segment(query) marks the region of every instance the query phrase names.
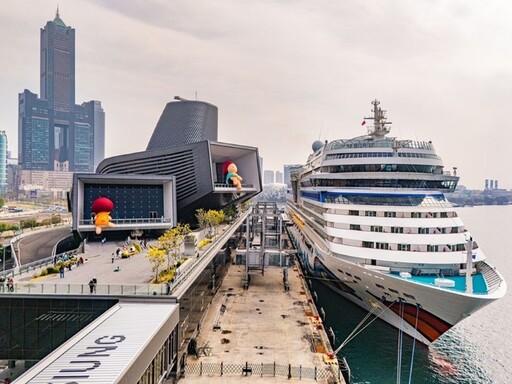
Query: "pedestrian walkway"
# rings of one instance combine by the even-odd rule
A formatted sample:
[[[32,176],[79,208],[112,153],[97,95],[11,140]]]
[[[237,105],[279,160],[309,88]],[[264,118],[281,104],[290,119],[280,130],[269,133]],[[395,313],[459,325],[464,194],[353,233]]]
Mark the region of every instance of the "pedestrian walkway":
[[[70,293],[74,294],[89,293],[88,283],[94,276],[97,280],[97,294],[152,294],[155,290],[159,295],[162,289],[160,284],[149,284],[154,277],[151,265],[147,257],[147,249],[128,258],[115,258],[115,252],[119,245],[114,242],[99,243],[90,243],[86,245],[85,253],[79,254],[85,262],[79,266],[73,265],[71,270],[65,269],[63,279],[59,273],[38,277],[34,277],[42,272],[45,267],[40,268],[15,278],[16,292],[26,292],[29,288],[31,293]]]

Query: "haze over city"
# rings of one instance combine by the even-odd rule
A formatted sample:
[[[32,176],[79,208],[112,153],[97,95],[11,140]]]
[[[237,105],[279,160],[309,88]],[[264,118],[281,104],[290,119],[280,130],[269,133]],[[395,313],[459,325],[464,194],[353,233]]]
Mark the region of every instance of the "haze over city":
[[[39,93],[39,29],[54,18],[58,4],[62,21],[76,29],[76,100],[100,100],[105,111],[106,157],[145,149],[163,108],[175,96],[206,101],[219,107],[219,141],[259,147],[265,169],[282,170],[283,164],[304,163],[314,141],[348,138],[366,133],[362,118],[370,115],[371,100],[378,98],[393,124],[390,136],[432,141],[447,170],[457,167],[463,186],[483,190],[484,179],[498,179],[502,188],[511,188],[512,173],[505,159],[512,134],[505,119],[512,88],[511,52],[505,48],[512,37],[512,3],[503,0],[485,4],[475,1],[346,1],[342,2],[222,1],[199,2],[75,0],[21,2],[13,0],[3,0],[0,4],[0,32],[4,37],[0,68],[0,129],[6,131],[13,156],[17,154],[18,94],[26,89]]]

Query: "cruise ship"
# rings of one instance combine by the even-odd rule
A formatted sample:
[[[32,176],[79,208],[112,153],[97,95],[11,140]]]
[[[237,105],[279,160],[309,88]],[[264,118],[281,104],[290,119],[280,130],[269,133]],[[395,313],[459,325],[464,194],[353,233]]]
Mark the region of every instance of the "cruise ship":
[[[428,345],[464,318],[505,295],[507,287],[502,275],[486,261],[486,256],[446,197],[447,193],[453,192],[459,179],[454,168],[447,172],[431,141],[403,140],[388,136],[391,122],[388,122],[378,100],[373,100],[372,117],[364,117],[367,134],[356,138],[313,143],[312,152],[304,166],[298,167],[291,172],[292,187],[287,197],[286,211],[290,218],[289,233],[296,247],[301,263],[307,274],[317,278],[348,299],[423,343]]]

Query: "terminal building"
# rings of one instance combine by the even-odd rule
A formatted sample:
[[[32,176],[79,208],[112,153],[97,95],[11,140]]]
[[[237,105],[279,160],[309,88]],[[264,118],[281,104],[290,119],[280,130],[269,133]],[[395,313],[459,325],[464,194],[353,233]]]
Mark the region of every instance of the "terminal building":
[[[262,191],[261,172],[258,149],[255,147],[217,142],[217,107],[206,102],[186,100],[175,96],[178,101],[168,102],[155,128],[146,150],[107,158],[98,165],[95,174],[77,174],[74,179],[70,203],[73,214],[73,229],[82,233],[94,232],[94,226],[91,221],[91,205],[93,199],[102,196],[110,198],[117,207],[111,216],[115,226],[104,229],[108,231],[142,231],[146,235],[148,230],[165,230],[173,227],[177,222],[186,223],[195,223],[196,211],[201,208],[206,210],[213,209],[218,210],[247,201]],[[227,175],[226,166],[228,162],[234,162],[242,179],[241,188],[237,188],[226,179]],[[163,193],[156,200],[148,195],[158,184]],[[156,201],[163,205],[157,208],[153,207]],[[141,205],[135,211],[133,204]],[[172,195],[164,191],[170,192],[174,188]],[[102,186],[92,187],[98,183]],[[169,177],[173,177],[174,181],[170,181]]]

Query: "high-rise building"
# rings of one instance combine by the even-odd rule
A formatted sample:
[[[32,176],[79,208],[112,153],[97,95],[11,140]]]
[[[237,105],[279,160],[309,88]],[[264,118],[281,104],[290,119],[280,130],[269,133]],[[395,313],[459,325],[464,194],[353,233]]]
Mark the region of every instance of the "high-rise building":
[[[7,180],[7,137],[5,131],[0,131],[0,195],[6,195],[8,185]]]
[[[283,182],[289,186],[291,186],[290,179],[290,174],[292,170],[297,169],[301,167],[301,165],[297,164],[293,164],[289,165],[284,165],[283,170],[284,178]]]
[[[282,185],[283,181],[283,173],[279,171],[276,171],[275,174],[275,182],[277,183],[281,183]]]
[[[263,184],[265,185],[268,184],[273,184],[274,182],[274,171],[272,170],[264,170],[264,180]]]
[[[19,96],[18,156],[20,165],[23,170],[66,171],[93,172],[95,168],[104,157],[104,112],[99,101],[91,101],[75,105],[75,30],[64,23],[60,17],[57,9],[56,17],[41,30],[40,43],[40,97],[26,89]]]

